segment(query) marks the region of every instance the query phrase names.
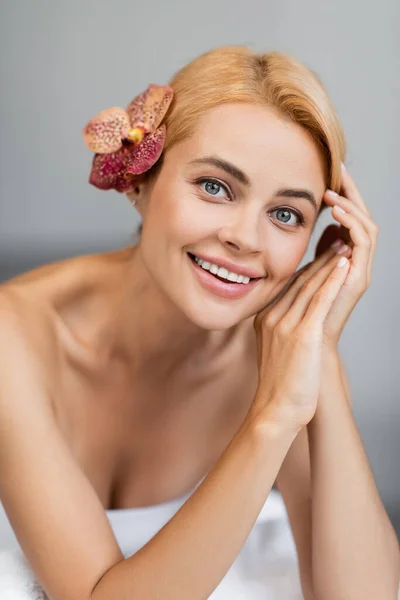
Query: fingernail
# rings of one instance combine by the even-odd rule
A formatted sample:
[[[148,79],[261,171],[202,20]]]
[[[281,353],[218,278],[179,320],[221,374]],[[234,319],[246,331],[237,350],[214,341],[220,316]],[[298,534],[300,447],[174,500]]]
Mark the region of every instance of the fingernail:
[[[328,195],[332,197],[336,197],[339,195],[336,192],[330,189],[328,189],[327,192]]]
[[[340,239],[338,239],[336,240],[332,243],[330,247],[333,248],[338,246],[342,244],[342,240]]]
[[[337,214],[338,213],[344,213],[346,212],[343,208],[338,205],[335,205],[332,210],[335,209],[336,209]]]
[[[348,245],[344,245],[344,246],[338,249],[336,253],[336,254],[340,254],[344,253],[348,250],[349,246]]]
[[[341,257],[337,264],[337,268],[338,266],[339,268],[344,266],[347,262],[347,258],[345,257]]]
[[[346,168],[343,162],[341,162],[341,169],[342,173],[345,173],[346,172]]]

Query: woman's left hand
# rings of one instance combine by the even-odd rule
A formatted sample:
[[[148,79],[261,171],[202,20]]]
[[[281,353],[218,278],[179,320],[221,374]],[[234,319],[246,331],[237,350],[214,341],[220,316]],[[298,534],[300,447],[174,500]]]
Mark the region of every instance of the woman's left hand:
[[[329,247],[332,242],[332,228],[336,230],[333,236],[344,240],[350,247],[344,254],[350,261],[350,267],[346,278],[325,320],[324,329],[324,345],[336,349],[342,331],[352,311],[359,300],[369,286],[371,280],[372,264],[375,253],[379,229],[376,223],[371,219],[371,215],[353,179],[346,170],[342,170],[340,195],[332,196],[328,191],[324,194],[323,201],[330,206],[337,205],[344,209],[345,213],[339,213],[335,207],[331,215],[341,224],[340,228],[335,225],[327,227],[318,242],[315,257],[316,258]]]

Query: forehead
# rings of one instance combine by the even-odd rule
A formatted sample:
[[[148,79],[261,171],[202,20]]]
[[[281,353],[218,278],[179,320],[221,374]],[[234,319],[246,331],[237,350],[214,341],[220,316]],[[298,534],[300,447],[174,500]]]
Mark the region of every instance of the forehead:
[[[280,118],[270,108],[251,104],[235,103],[220,105],[209,110],[200,117],[193,135],[182,143],[181,148],[183,154],[188,162],[200,156],[215,155],[232,163],[243,170],[249,177],[252,183],[262,180],[265,185],[266,176],[276,183],[297,185],[300,183],[312,187],[316,193],[323,193],[325,187],[324,174],[324,160],[317,145],[303,128],[295,123],[289,123]]]

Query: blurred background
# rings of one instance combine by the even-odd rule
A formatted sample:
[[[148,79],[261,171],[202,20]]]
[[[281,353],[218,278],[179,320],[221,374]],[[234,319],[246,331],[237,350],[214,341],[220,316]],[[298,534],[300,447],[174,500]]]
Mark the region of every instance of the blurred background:
[[[400,533],[400,333],[398,310],[400,303],[400,201],[397,183],[400,154],[400,1],[384,0],[378,3],[338,0],[333,3],[316,1],[210,0],[194,3],[183,0],[136,2],[132,0],[69,0],[63,3],[52,0],[2,0],[0,4],[0,282],[39,265],[68,257],[120,248],[131,243],[140,219],[123,194],[101,191],[87,183],[93,154],[83,144],[81,131],[89,119],[108,106],[124,106],[150,83],[166,84],[175,71],[198,55],[219,45],[244,44],[258,51],[276,50],[294,55],[318,73],[333,100],[347,136],[348,152],[346,163],[380,229],[371,284],[350,317],[339,345],[351,386],[355,417],[383,500],[396,530]],[[0,503],[0,549],[17,544]],[[317,225],[304,263],[313,259],[315,245],[326,224],[335,222],[329,209]]]

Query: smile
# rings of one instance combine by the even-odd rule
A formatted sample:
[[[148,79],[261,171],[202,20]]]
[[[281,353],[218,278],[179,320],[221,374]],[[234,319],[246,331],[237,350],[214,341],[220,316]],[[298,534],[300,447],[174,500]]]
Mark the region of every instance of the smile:
[[[225,268],[214,265],[204,261],[192,254],[188,253],[191,264],[195,271],[198,280],[203,287],[217,295],[225,298],[232,299],[242,298],[252,290],[263,278],[256,278],[252,279],[232,272],[228,272]]]

